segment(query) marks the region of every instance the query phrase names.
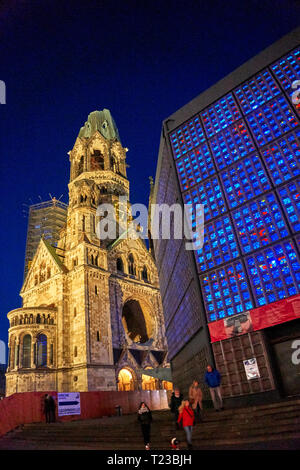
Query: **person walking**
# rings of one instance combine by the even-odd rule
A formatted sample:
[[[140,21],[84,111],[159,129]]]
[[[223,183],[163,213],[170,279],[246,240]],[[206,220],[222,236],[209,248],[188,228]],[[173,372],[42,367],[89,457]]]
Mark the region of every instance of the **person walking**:
[[[175,388],[173,393],[172,393],[170,402],[169,407],[174,418],[175,428],[176,429],[178,429],[178,424],[177,419],[178,421],[179,412],[178,410],[181,404],[183,399],[183,395],[180,392],[179,388]]]
[[[53,424],[56,420],[56,404],[54,399],[50,394],[49,398],[50,416],[50,422],[53,422]]]
[[[146,450],[150,450],[150,436],[151,432],[152,414],[149,408],[145,402],[141,402],[141,403],[138,410],[138,420],[140,423],[144,441],[145,448]]]
[[[183,429],[185,430],[188,449],[192,449],[193,448],[192,443],[192,432],[195,419],[195,417],[193,409],[191,408],[189,400],[185,399],[187,400],[183,400],[181,406],[180,405],[179,410],[178,425],[182,420]]]
[[[49,394],[45,394],[44,397],[44,409],[45,419],[47,424],[51,422],[51,409],[50,400],[50,396]]]
[[[202,402],[203,396],[202,391],[197,380],[194,380],[192,384],[189,389],[189,400],[194,411],[196,420],[197,421],[201,422],[202,421],[202,417],[203,407]]]
[[[205,374],[205,382],[208,386],[210,391],[211,398],[213,402],[214,407],[216,411],[223,410],[223,403],[221,391],[220,387],[221,381],[221,375],[218,370],[214,368],[210,365],[208,365],[207,370]]]
[[[52,422],[55,422],[55,413],[56,405],[54,400],[52,396],[48,394],[45,394],[44,399],[44,412],[47,425],[48,424]]]

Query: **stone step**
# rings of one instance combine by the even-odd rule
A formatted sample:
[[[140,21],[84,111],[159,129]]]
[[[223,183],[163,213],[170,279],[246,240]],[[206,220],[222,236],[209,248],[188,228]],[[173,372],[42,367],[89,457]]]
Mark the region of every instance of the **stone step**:
[[[225,435],[229,438],[237,436],[258,436],[262,434],[265,436],[280,433],[282,434],[286,432],[300,432],[300,427],[299,423],[290,423],[286,424],[283,424],[279,427],[274,428],[274,426],[265,427],[263,426],[251,429],[245,427],[242,429],[235,429],[235,428],[217,431],[205,431],[207,430],[199,431],[199,430],[194,432],[194,436],[197,436],[202,439],[216,439]]]
[[[215,411],[211,412],[204,410],[204,415],[207,420],[216,420],[214,419],[223,420],[229,418],[235,420],[239,420],[245,418],[252,417],[254,420],[258,417],[269,416],[273,416],[280,415],[283,413],[291,413],[300,411],[300,404],[298,405],[291,405],[280,408],[276,407],[270,408],[264,408],[261,410],[254,410],[251,412],[244,412],[244,410],[238,409],[233,409],[220,411],[218,414]]]
[[[278,435],[282,436],[285,433],[295,433],[299,432],[299,423],[283,423],[281,426],[275,429],[271,425],[268,429],[262,426],[254,429],[247,429],[249,428],[239,429],[231,428],[230,430],[208,431],[206,429],[194,428],[194,440],[202,442],[210,442],[213,440],[215,443],[224,441],[224,434],[228,442],[235,439],[256,438],[260,436],[267,437]],[[40,442],[45,441],[59,443],[79,443],[105,442],[118,443],[122,438],[122,442],[129,442],[139,440],[141,435],[140,428],[129,434],[120,433],[101,435],[86,433],[80,435],[68,434],[57,436],[55,433],[51,434],[45,433],[38,435],[19,433],[15,436],[15,440],[26,440]],[[173,429],[167,432],[157,432],[153,427],[152,432],[152,439],[153,443],[157,441],[159,443],[163,441],[169,442],[170,438],[175,434]],[[184,431],[180,430],[178,434],[184,435]]]
[[[276,420],[282,417],[295,416],[299,416],[300,412],[300,406],[298,407],[291,407],[280,410],[274,409],[269,409],[263,413],[253,414],[241,414],[239,410],[225,410],[218,413],[212,410],[204,412],[204,419],[206,424],[222,424],[230,421],[235,423],[242,422],[256,422],[257,420],[272,419]],[[104,430],[114,428],[116,421],[119,426],[121,422],[119,417],[113,421],[114,418],[106,418],[106,422],[102,419],[96,419],[87,424],[83,421],[80,421],[80,428],[93,428],[96,430],[100,427]],[[165,422],[172,421],[172,414],[169,412],[162,412],[162,415],[154,416],[154,422],[164,423]],[[58,432],[61,429],[65,429],[74,427],[73,422],[59,423],[51,423],[51,428],[55,428]],[[44,429],[45,426],[50,426],[43,423],[24,424],[25,429],[30,428],[38,430],[40,429]],[[135,415],[130,415],[130,420],[131,424],[135,424],[136,420]],[[107,423],[107,419],[111,420],[111,423]],[[127,420],[129,417],[127,414]]]
[[[196,425],[193,432],[193,441],[196,448],[211,448],[241,444],[279,441],[283,439],[295,439],[300,436],[300,400],[295,400],[246,408],[228,409],[217,413],[212,408],[204,411],[204,422]],[[139,424],[135,413],[134,415],[107,417],[83,421],[60,422],[48,424],[44,423],[37,423],[27,424],[8,434],[0,440],[0,449],[10,448],[15,449],[23,448],[50,449],[101,449],[140,450],[144,448]],[[170,450],[170,439],[176,435],[182,442],[183,448],[185,448],[185,434],[183,429],[178,431],[174,430],[173,416],[169,410],[153,412],[152,437],[152,449]]]
[[[21,440],[18,442],[11,440],[9,447],[2,447],[0,441],[0,449],[8,448],[11,450],[16,449],[29,449],[31,448],[45,450],[117,450],[143,450],[144,448],[141,437],[141,436],[136,440],[130,442],[130,448],[127,442],[120,440],[116,443],[106,442],[91,442],[78,444],[74,442],[72,443],[48,443],[42,442],[37,445],[34,443],[30,443]],[[242,445],[261,442],[262,443],[272,442],[274,448],[274,442],[281,442],[283,438],[280,434],[269,437],[245,438],[244,439],[238,438],[232,439],[204,440],[200,441],[196,439],[193,439],[193,445],[195,450],[208,449],[212,449],[216,450],[221,449],[227,446],[239,446],[240,449]],[[152,439],[151,448],[153,450],[170,450],[170,443],[169,441],[154,443]],[[300,439],[300,433],[293,433],[284,435],[285,441]],[[186,448],[184,437],[181,441],[181,450]]]
[[[95,426],[84,429],[81,426],[67,429],[60,425],[51,424],[46,426],[25,427],[21,434],[28,439],[32,439],[36,438],[40,440],[46,437],[58,439],[63,438],[76,438],[81,439],[85,436],[91,438],[99,433],[110,437],[122,435],[133,436],[140,432],[139,424],[130,424],[130,430],[128,426],[108,427]],[[265,433],[271,432],[276,424],[276,428],[284,430],[287,425],[300,426],[300,414],[277,417],[276,422],[272,420],[242,420],[237,423],[229,420],[221,423],[217,420],[213,422],[209,422],[205,421],[199,424],[194,428],[194,433],[199,432],[203,435],[216,435],[219,433],[229,433],[247,430],[248,433],[263,429]],[[153,424],[153,428],[158,426],[161,434],[172,434],[175,430],[172,422],[166,422],[162,421]]]

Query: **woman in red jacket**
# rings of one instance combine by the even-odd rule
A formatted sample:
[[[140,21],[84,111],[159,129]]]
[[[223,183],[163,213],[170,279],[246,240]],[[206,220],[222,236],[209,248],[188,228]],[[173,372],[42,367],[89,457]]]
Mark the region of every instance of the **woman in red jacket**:
[[[186,438],[189,450],[190,449],[192,449],[192,433],[194,421],[195,418],[193,409],[190,406],[189,400],[184,400],[179,408],[179,410],[178,425],[182,419],[182,424],[186,434]]]

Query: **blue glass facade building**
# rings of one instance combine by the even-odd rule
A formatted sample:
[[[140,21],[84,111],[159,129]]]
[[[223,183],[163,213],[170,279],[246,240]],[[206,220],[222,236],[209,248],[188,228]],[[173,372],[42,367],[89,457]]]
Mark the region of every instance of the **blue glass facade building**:
[[[251,69],[245,66],[246,72],[239,72],[240,76],[248,76],[237,84],[238,78],[233,78],[233,88],[222,85],[225,93],[214,100],[211,93],[209,99],[195,99],[192,103],[196,112],[171,130],[180,115],[186,116],[187,112],[175,112],[176,119],[165,120],[164,127],[170,165],[174,170],[182,203],[190,206],[190,216],[195,229],[197,211],[204,211],[204,246],[194,251],[195,270],[198,281],[203,313],[208,324],[300,294],[300,254],[299,249],[300,213],[300,104],[293,103],[292,96],[295,90],[291,85],[300,78],[300,46],[289,48],[289,41],[283,41],[278,50],[288,49],[285,53],[268,63],[268,57],[276,56],[276,50],[252,62]],[[264,348],[266,375],[265,388],[261,383],[256,390],[240,379],[238,388],[230,382],[230,371],[226,370],[228,395],[232,396],[277,389],[262,332],[254,340]],[[162,175],[158,166],[156,186],[157,192],[156,203],[163,203],[161,195]],[[225,367],[226,359],[222,343],[214,346],[215,359],[222,354],[220,365]],[[166,272],[162,261],[158,260],[159,272]],[[196,204],[204,204],[202,209],[196,208]],[[296,44],[293,36],[291,43]],[[164,303],[165,311],[169,307]],[[187,344],[191,338],[186,337]]]
[[[293,295],[300,293],[300,261],[299,254],[293,235],[300,230],[300,182],[298,177],[300,169],[300,131],[299,108],[292,103],[292,83],[300,78],[300,46],[231,91],[172,132],[169,136],[184,201],[190,205],[203,204],[205,217],[204,247],[196,252],[196,261],[200,277],[208,322],[248,310]],[[239,276],[230,281],[228,275],[235,259],[239,259]],[[222,271],[214,271],[220,265],[224,265]]]

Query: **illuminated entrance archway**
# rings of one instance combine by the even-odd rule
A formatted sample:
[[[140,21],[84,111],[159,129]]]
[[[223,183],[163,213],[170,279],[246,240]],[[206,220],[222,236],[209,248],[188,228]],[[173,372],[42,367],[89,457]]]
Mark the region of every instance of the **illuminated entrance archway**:
[[[162,386],[164,390],[171,391],[173,390],[173,383],[168,381],[162,381]]]
[[[121,369],[118,375],[118,391],[133,391],[134,389],[134,380],[131,371],[126,368],[122,368],[124,369]]]
[[[146,375],[142,374],[142,389],[145,390],[158,390],[159,388],[158,384],[158,380],[153,377]],[[148,369],[152,369],[149,367],[145,368]]]

